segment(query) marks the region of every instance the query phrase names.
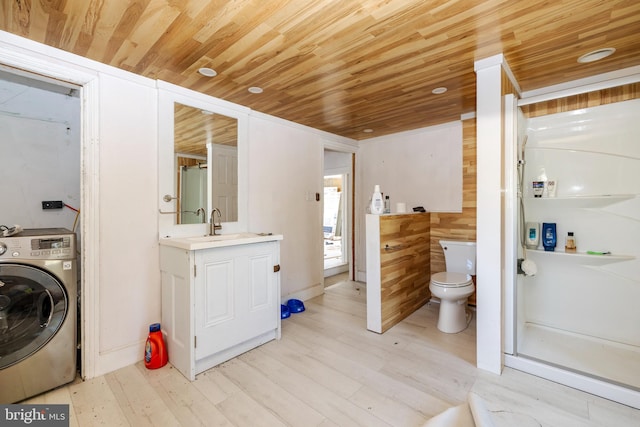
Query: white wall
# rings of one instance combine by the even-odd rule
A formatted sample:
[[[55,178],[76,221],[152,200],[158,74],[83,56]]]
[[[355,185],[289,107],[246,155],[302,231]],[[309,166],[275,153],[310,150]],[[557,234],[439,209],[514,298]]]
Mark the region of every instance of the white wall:
[[[100,263],[99,278],[99,362],[97,373],[108,372],[141,359],[149,324],[160,321],[160,285],[157,206],[158,165],[157,140],[157,95],[154,82],[149,81],[145,84],[106,74],[100,74],[99,113],[100,144],[99,213],[100,217],[99,244]],[[96,285],[87,282],[84,287]]]
[[[348,173],[351,167],[351,153],[340,152],[334,151],[330,151],[326,150],[324,153],[324,174],[326,175]]]
[[[396,211],[396,202],[405,202],[408,211],[417,206],[422,206],[429,212],[462,212],[462,123],[457,121],[441,125],[361,141],[356,160],[356,190],[357,194],[356,207],[356,269],[359,280],[366,281],[365,224],[365,217],[367,205],[376,184],[380,185],[382,193],[390,196],[392,213]]]
[[[25,228],[63,228],[72,229],[76,213],[69,209],[43,210],[41,202],[45,200],[60,200],[76,209],[80,208],[80,102],[78,95],[67,96],[60,87],[49,90],[34,86],[25,78],[18,81],[3,81],[0,90],[0,150],[3,164],[0,168],[1,198],[0,224],[10,226],[18,224]]]
[[[250,142],[249,165],[249,231],[281,233],[284,237],[281,243],[281,279],[282,301],[292,298],[306,299],[323,293],[322,210],[322,203],[315,198],[316,193],[323,194],[322,180],[323,172],[323,136],[317,131],[252,111],[249,122],[249,138]]]

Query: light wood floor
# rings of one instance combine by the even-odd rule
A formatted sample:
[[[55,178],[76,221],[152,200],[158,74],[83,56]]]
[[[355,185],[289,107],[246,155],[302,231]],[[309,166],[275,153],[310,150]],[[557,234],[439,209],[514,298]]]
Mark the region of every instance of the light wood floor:
[[[450,407],[466,402],[471,390],[482,398],[496,426],[640,426],[640,411],[507,368],[501,377],[475,369],[475,319],[466,331],[453,335],[440,333],[435,326],[438,310],[437,304],[428,304],[382,335],[366,331],[365,284],[346,281],[328,287],[324,295],[305,302],[306,311],[283,320],[282,340],[270,342],[202,374],[191,383],[169,365],[158,370],[146,370],[141,362],[101,377],[68,385],[29,400],[28,403],[70,403],[71,426],[267,426],[420,426],[431,417]]]

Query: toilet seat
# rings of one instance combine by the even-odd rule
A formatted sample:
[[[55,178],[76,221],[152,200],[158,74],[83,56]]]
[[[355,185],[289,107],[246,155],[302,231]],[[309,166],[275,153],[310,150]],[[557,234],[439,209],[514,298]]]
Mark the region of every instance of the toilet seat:
[[[435,286],[446,288],[455,288],[468,286],[473,284],[472,277],[468,274],[463,273],[447,272],[441,272],[434,274],[431,278],[431,283]]]

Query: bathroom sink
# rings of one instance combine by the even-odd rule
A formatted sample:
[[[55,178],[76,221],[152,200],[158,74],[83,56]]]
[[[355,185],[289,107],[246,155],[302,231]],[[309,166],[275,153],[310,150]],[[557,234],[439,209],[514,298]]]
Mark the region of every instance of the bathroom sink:
[[[278,240],[282,240],[283,235],[274,235],[267,233],[239,232],[235,233],[216,235],[182,237],[166,238],[160,239],[160,245],[169,246],[190,250],[199,250],[204,249],[239,245],[255,243]]]
[[[256,237],[257,235],[254,233],[233,233],[231,234],[213,235],[193,237],[188,237],[187,239],[194,242],[202,242],[231,240]]]

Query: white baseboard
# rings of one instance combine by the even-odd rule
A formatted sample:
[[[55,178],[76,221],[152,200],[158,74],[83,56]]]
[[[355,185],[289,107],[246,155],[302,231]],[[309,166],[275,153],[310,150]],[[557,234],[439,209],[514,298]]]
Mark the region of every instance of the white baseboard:
[[[337,266],[324,269],[324,277],[330,277],[341,273],[348,272],[349,270],[349,265],[347,264],[343,264]]]
[[[145,340],[120,348],[106,352],[101,352],[95,362],[95,369],[94,376],[97,377],[115,371],[119,369],[136,363],[143,359],[146,340]]]
[[[282,296],[282,304],[286,304],[289,299],[298,299],[304,301],[315,297],[324,294],[324,287],[323,283],[317,283],[308,288],[288,294],[289,295]]]

